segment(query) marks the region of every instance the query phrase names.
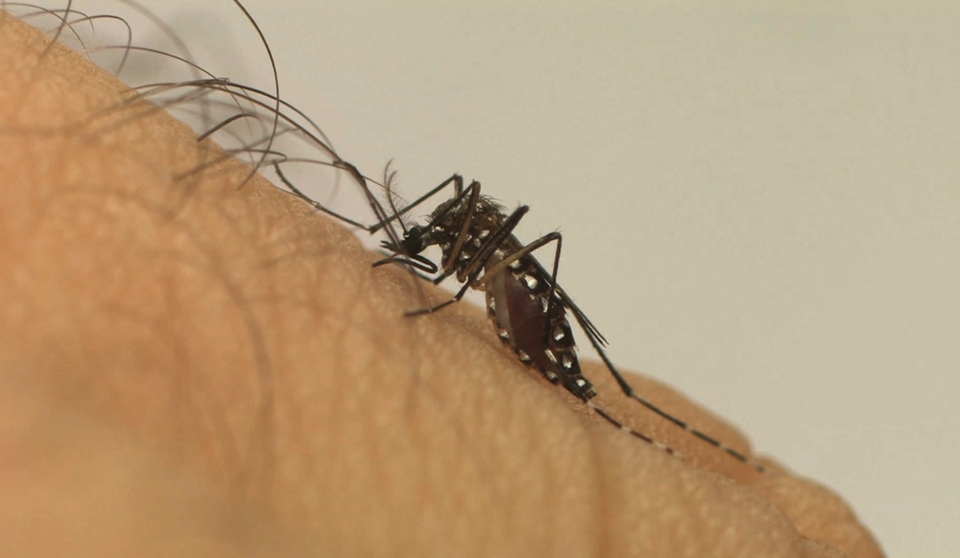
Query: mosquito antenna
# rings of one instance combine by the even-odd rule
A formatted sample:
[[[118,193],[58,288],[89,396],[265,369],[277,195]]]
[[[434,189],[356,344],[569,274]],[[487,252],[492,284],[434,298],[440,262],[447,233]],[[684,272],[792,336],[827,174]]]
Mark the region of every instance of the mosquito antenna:
[[[389,205],[392,210],[394,216],[398,216],[396,220],[405,236],[409,233],[403,220],[400,216],[401,214],[397,207],[395,199],[397,197],[393,187],[394,182],[397,175],[397,171],[391,168],[392,160],[389,160],[384,169],[384,179],[383,184],[387,200]]]

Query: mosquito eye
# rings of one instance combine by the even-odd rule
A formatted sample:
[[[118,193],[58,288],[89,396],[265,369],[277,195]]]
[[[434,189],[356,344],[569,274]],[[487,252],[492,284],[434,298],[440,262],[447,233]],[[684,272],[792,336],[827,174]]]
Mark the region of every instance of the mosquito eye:
[[[418,226],[413,226],[406,233],[403,240],[403,246],[406,253],[411,255],[418,254],[423,251],[425,247],[423,241],[422,229]]]

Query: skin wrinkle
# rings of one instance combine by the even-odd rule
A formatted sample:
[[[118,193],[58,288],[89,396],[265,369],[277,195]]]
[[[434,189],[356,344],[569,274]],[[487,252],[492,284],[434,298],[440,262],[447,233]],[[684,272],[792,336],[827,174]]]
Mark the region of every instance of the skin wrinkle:
[[[214,452],[234,456],[219,460],[225,465],[229,463],[237,463],[242,452],[222,417],[225,417],[225,408],[218,404],[218,391],[211,386],[205,389],[201,388],[201,382],[204,377],[203,367],[196,364],[190,365],[186,358],[181,357],[180,373],[175,376],[179,379],[177,385],[190,385],[192,389],[184,390],[182,397],[171,400],[194,402],[196,413],[183,417],[186,422],[202,421],[221,425],[216,430],[218,435],[208,437]],[[163,228],[170,230],[174,229],[188,239],[190,245],[199,247],[212,263],[206,263],[202,260],[194,260],[186,259],[182,251],[176,250],[153,251],[146,255],[160,261],[168,261],[182,267],[199,273],[217,284],[226,284],[227,280],[217,275],[216,271],[222,268],[215,263],[216,252],[204,243],[199,232],[191,229],[188,221],[168,220],[166,209],[154,207],[147,201],[137,196],[126,194],[123,199],[135,204],[144,211],[149,218]],[[102,307],[109,314],[114,314],[113,308],[107,306]],[[177,335],[171,334],[170,338],[180,345]],[[157,329],[166,331],[170,328],[161,326]],[[193,297],[202,297],[203,293],[195,293]],[[175,322],[168,317],[160,321]],[[242,312],[242,306],[238,304],[237,309]],[[201,408],[207,412],[200,412]]]
[[[204,242],[201,233],[190,226],[190,222],[178,219],[170,220],[165,208],[155,206],[140,196],[132,194],[116,194],[109,192],[97,192],[105,198],[112,196],[136,205],[149,219],[164,229],[175,229],[181,238],[187,238],[190,245],[200,248],[205,257],[199,260],[186,259],[180,250],[149,251],[146,255],[159,261],[168,261],[198,272],[219,284],[227,286],[226,292],[231,292],[235,298],[242,297],[236,288],[230,289],[231,280],[217,273],[225,268],[217,263],[217,253],[212,246]],[[181,362],[182,371],[178,376],[188,381],[177,383],[195,385],[194,390],[189,390],[183,393],[185,400],[197,402],[197,409],[204,408],[208,411],[185,419],[192,422],[198,420],[220,424],[219,435],[210,437],[214,451],[226,453],[235,457],[222,460],[224,463],[237,462],[242,452],[231,435],[230,430],[219,417],[224,416],[224,407],[216,405],[218,392],[214,389],[200,390],[197,381],[203,378],[202,367]],[[243,314],[246,305],[241,301],[234,307]],[[113,313],[111,306],[103,306],[104,312]],[[202,393],[204,397],[190,397],[191,393]],[[171,339],[177,340],[177,335],[170,335]],[[157,329],[163,330],[168,329],[161,327]],[[199,293],[193,296],[203,296]]]
[[[60,197],[58,201],[61,201],[62,203],[63,199],[61,198]]]
[[[143,541],[153,553],[181,543],[177,556],[194,555],[575,556],[838,556],[798,535],[793,526],[862,558],[882,555],[845,505],[776,467],[761,477],[629,403],[600,365],[584,363],[584,372],[599,388],[603,404],[629,424],[683,450],[696,462],[684,463],[603,424],[573,398],[520,365],[496,338],[482,312],[463,303],[428,317],[403,318],[402,311],[450,296],[419,284],[397,266],[372,269],[356,238],[255,177],[238,190],[250,169],[226,161],[176,182],[194,164],[219,160],[215,147],[197,144],[179,123],[143,109],[97,121],[95,134],[50,134],[114,103],[124,88],[83,61],[55,46],[40,66],[34,63],[47,44],[16,22],[3,18],[0,40],[0,100],[16,99],[18,106],[0,103],[0,235],[0,247],[30,245],[0,273],[0,425],[30,424],[32,429],[0,431],[25,464],[15,476],[0,458],[0,493],[0,529],[15,517],[19,525],[44,518],[51,533],[69,533],[72,518],[48,513],[106,501],[89,550],[70,548],[70,555],[100,555],[127,540]],[[655,382],[630,377],[641,392],[740,449],[748,446],[714,418]],[[43,491],[51,476],[68,482],[74,470],[118,471],[86,476],[81,490],[62,492],[59,500]],[[64,192],[87,193],[92,183],[99,189],[86,199],[118,200],[106,220],[97,204],[65,204]],[[25,218],[42,199],[57,228],[24,228]],[[137,501],[157,502],[141,526],[122,523]],[[22,539],[46,550],[28,555],[65,554],[42,545],[79,540],[46,535]],[[164,333],[125,326],[117,310],[127,308]],[[54,432],[65,442],[60,453],[50,453],[31,432]],[[264,359],[268,359],[271,407],[264,417]],[[251,320],[261,337],[261,361],[251,355]],[[27,97],[18,88],[29,64],[36,82]],[[23,133],[33,123],[48,127],[44,134]],[[10,414],[32,405],[29,421]],[[109,272],[111,289],[96,283]],[[282,254],[284,265],[265,265]],[[24,277],[11,290],[9,277]],[[145,498],[121,498],[132,490]]]

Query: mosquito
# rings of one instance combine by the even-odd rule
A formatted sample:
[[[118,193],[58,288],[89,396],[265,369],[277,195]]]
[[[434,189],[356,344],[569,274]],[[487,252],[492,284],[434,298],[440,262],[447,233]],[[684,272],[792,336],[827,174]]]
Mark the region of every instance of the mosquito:
[[[572,315],[624,394],[661,417],[761,473],[766,469],[745,455],[700,431],[639,395],[612,363],[604,349],[608,341],[557,282],[563,235],[553,231],[525,245],[514,236],[513,232],[530,207],[522,204],[510,213],[488,196],[481,194],[481,183],[474,180],[465,189],[463,177],[456,173],[401,210],[397,208],[391,186],[394,175],[387,166],[383,185],[392,214],[388,214],[370,192],[365,179],[354,166],[341,161],[340,166],[361,184],[379,222],[368,227],[343,217],[302,194],[282,173],[278,165],[274,165],[279,177],[291,191],[321,211],[373,233],[383,228],[390,238],[380,244],[388,256],[374,263],[374,267],[394,263],[434,276],[420,276],[437,285],[451,276],[463,285],[452,297],[437,305],[406,311],[406,316],[419,316],[436,312],[461,300],[470,289],[485,292],[487,313],[503,343],[513,351],[522,363],[537,370],[552,384],[561,386],[610,424],[673,455],[681,456],[674,449],[628,426],[591,400],[598,394],[591,383],[582,373],[567,311]],[[454,195],[434,208],[425,225],[405,225],[402,216],[452,185]],[[555,244],[552,269],[548,272],[532,254],[550,244]],[[438,245],[443,257],[439,265],[422,254],[429,246]],[[402,235],[393,230],[392,222],[399,223]]]

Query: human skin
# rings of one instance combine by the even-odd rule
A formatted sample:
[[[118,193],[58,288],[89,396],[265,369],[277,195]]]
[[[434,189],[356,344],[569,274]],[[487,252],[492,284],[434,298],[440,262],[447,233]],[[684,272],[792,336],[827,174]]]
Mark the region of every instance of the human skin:
[[[602,367],[584,363],[585,374],[598,385],[598,402],[635,428],[677,448],[685,458],[673,457],[602,422],[569,395],[525,367],[500,343],[481,310],[462,303],[429,316],[405,319],[403,311],[450,295],[423,285],[397,266],[370,267],[377,256],[364,251],[354,234],[255,176],[239,162],[225,161],[182,179],[175,177],[221,155],[166,114],[132,109],[110,113],[123,125],[77,125],[87,114],[116,105],[125,87],[76,55],[56,46],[42,57],[47,40],[17,20],[0,21],[0,386],[0,555],[351,556],[659,556],[882,557],[871,536],[837,495],[770,462],[763,476],[625,400]],[[668,388],[636,375],[630,379],[643,394],[748,454],[742,435]]]

